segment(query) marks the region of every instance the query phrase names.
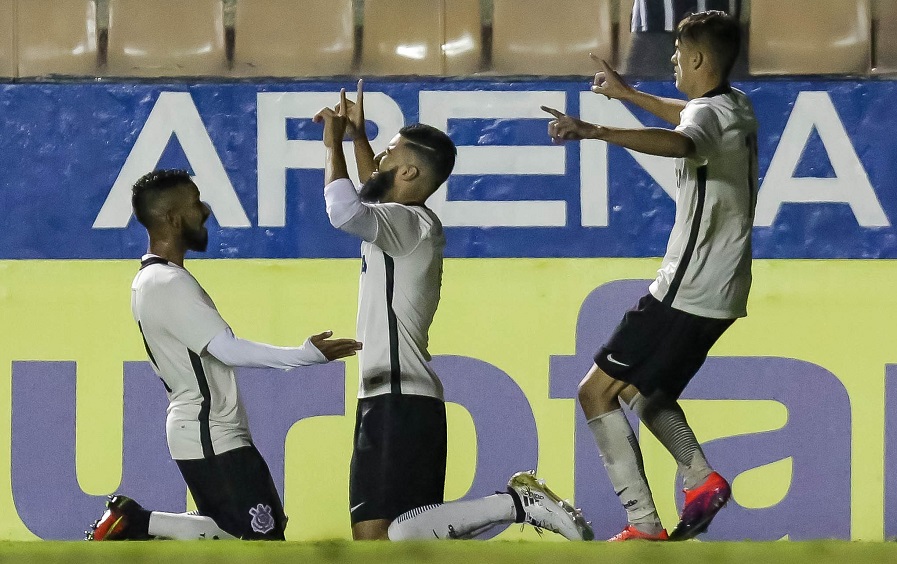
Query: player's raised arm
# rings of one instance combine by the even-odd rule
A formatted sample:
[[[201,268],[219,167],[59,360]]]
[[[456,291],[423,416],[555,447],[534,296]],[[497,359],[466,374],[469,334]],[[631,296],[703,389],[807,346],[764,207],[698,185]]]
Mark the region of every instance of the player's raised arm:
[[[374,160],[375,155],[367,137],[363,98],[363,79],[359,79],[357,86],[357,96],[355,101],[345,99],[346,107],[347,124],[346,131],[353,141],[356,164],[360,182],[363,183],[370,178],[376,168]]]
[[[324,124],[323,141],[326,148],[325,173],[325,185],[338,179],[349,178],[348,172],[342,145],[342,141],[345,135],[348,121],[346,110],[347,105],[344,88],[340,90],[340,103],[335,110],[328,107],[322,108],[313,118],[313,122]]]
[[[689,137],[677,131],[658,128],[632,129],[615,128],[593,124],[565,114],[553,108],[542,105],[541,109],[555,117],[548,123],[548,133],[554,142],[573,141],[587,139],[603,140],[636,151],[657,156],[674,157],[686,157],[695,153],[695,144]]]
[[[677,99],[656,96],[637,90],[631,86],[604,60],[590,54],[591,58],[601,64],[602,70],[595,75],[591,91],[597,94],[602,94],[609,98],[616,99],[633,104],[674,125],[678,125],[680,121],[680,113],[685,106],[686,101]]]

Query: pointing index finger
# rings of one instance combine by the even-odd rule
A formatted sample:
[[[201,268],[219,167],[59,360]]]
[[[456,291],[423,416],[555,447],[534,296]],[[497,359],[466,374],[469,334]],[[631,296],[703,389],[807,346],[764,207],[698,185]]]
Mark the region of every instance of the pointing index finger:
[[[356,103],[360,105],[362,104],[363,98],[363,79],[359,79],[357,85],[357,96]]]
[[[340,109],[339,114],[341,117],[345,117],[347,108],[346,95],[345,87],[340,90]]]
[[[540,109],[550,114],[556,118],[561,118],[565,116],[565,114],[553,108],[545,106],[540,106]]]

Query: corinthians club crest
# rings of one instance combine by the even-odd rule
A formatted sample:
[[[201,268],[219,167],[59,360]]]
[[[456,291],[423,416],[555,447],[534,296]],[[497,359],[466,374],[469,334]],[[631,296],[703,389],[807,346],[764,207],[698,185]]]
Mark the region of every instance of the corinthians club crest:
[[[267,533],[274,528],[274,519],[272,515],[272,508],[267,505],[259,504],[254,508],[250,508],[249,512],[252,517],[251,524],[253,531],[263,534]]]

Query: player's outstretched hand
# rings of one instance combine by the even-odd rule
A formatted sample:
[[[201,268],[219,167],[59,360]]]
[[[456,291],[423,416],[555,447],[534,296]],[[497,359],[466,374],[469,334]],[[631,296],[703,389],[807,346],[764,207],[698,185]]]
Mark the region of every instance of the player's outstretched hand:
[[[548,125],[548,133],[554,142],[559,142],[572,140],[593,139],[600,139],[601,127],[581,120],[577,118],[567,115],[553,108],[545,106],[540,106],[542,110],[552,115],[555,119],[551,120]]]
[[[593,93],[605,95],[607,98],[611,98],[624,100],[630,97],[635,93],[635,89],[628,85],[620,75],[606,61],[590,53],[590,57],[595,61],[599,63],[603,70],[596,73],[591,90]]]
[[[330,361],[356,355],[357,351],[362,349],[362,343],[352,339],[331,339],[333,334],[332,331],[327,331],[310,337],[311,343]]]
[[[323,108],[313,117],[312,121],[316,123],[324,123],[324,129],[323,141],[325,146],[332,149],[336,144],[341,143],[345,135],[348,124],[348,120],[346,111],[348,105],[345,94],[345,89],[341,89],[340,94],[340,103],[333,109],[327,107]]]

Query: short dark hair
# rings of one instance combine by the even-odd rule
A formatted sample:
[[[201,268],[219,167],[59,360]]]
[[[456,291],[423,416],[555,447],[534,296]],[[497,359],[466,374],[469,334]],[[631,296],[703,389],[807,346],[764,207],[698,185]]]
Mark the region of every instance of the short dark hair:
[[[417,155],[423,158],[432,169],[436,182],[436,188],[447,180],[453,169],[457,153],[455,145],[447,134],[432,126],[424,124],[417,123],[402,128],[398,133],[410,142],[407,146],[414,150]]]
[[[741,45],[741,28],[737,19],[722,11],[712,10],[692,14],[683,19],[678,25],[676,39],[699,43],[705,42],[713,49],[713,55],[725,77],[729,75],[739,54]]]
[[[132,188],[132,207],[136,218],[146,228],[151,228],[157,222],[152,212],[154,205],[163,194],[174,188],[187,183],[192,183],[192,178],[186,170],[178,169],[160,169],[146,174],[136,181]]]

